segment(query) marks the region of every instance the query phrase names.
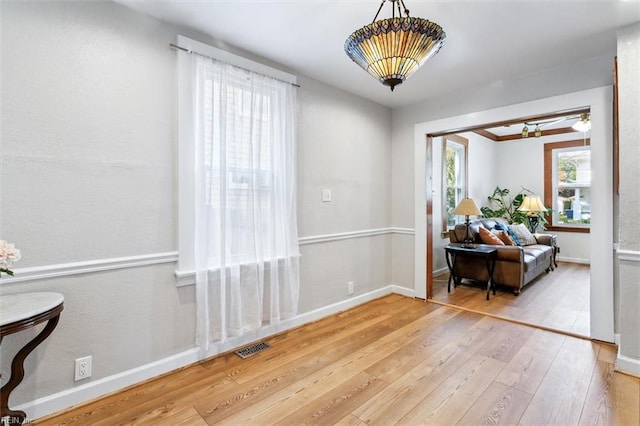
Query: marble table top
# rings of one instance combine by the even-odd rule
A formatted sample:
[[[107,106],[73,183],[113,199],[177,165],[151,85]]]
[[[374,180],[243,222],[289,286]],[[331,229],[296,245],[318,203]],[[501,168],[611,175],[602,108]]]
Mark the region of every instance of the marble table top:
[[[7,295],[0,295],[0,326],[4,326],[45,312],[63,303],[64,299],[64,295],[53,292],[34,292],[32,293],[26,293]]]

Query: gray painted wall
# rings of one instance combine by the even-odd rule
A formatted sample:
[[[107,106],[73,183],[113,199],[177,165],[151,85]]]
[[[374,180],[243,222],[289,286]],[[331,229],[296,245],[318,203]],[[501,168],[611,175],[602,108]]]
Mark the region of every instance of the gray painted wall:
[[[176,53],[168,46],[179,33],[216,45],[213,40],[167,25],[110,2],[2,2],[2,87],[1,208],[0,236],[22,249],[23,258],[15,269],[176,251],[177,247],[177,112]],[[93,355],[92,382],[194,348],[195,312],[194,286],[176,288],[173,263],[158,265],[28,282],[0,285],[1,294],[36,291],[56,291],[65,295],[65,308],[54,334],[27,359],[27,376],[11,397],[14,406],[87,383],[73,381],[73,360],[81,356]],[[299,233],[301,237],[389,227],[390,221],[390,170],[391,110],[300,76],[299,103],[298,189]],[[347,299],[347,281],[355,281],[356,296],[390,284],[390,235],[376,236],[302,246],[300,313]],[[2,346],[2,375],[4,384],[12,355],[34,333],[26,332],[4,338]],[[333,202],[321,203],[322,188],[333,190]]]
[[[640,228],[637,212],[640,208],[640,170],[638,164],[640,154],[640,23],[621,29],[618,35],[619,130],[620,169],[619,206],[619,247],[620,251],[619,272],[619,289],[620,301],[619,318],[620,340],[619,354],[628,359],[636,374],[640,374],[640,291]]]

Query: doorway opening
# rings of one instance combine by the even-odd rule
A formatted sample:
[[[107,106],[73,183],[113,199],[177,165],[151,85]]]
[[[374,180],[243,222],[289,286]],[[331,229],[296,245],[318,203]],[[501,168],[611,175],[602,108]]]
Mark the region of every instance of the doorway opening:
[[[542,150],[535,159],[528,154],[510,163],[503,159],[519,149],[506,148],[531,141],[522,141],[524,122],[559,119],[564,116],[589,112],[600,120],[589,136],[594,141],[592,165],[595,184],[592,193],[594,208],[590,211],[595,224],[588,233],[570,233],[552,230],[546,231],[558,235],[561,252],[558,256],[559,267],[533,281],[517,297],[507,289],[499,290],[491,309],[495,312],[502,310],[504,315],[529,309],[541,318],[555,317],[564,320],[563,331],[613,343],[613,278],[612,266],[602,255],[601,248],[594,259],[594,239],[612,239],[604,224],[609,223],[613,213],[605,201],[611,196],[612,167],[606,160],[609,156],[611,122],[607,114],[612,110],[604,90],[594,89],[571,95],[543,100],[420,124],[416,126],[416,297],[420,293],[419,286],[423,286],[425,297],[435,299],[440,277],[448,273],[443,248],[448,242],[439,226],[442,214],[441,201],[437,198],[442,191],[437,180],[442,174],[441,164],[442,154],[438,155],[439,137],[453,133],[463,137],[468,133],[485,139],[484,149],[474,151],[471,139],[469,156],[477,160],[477,155],[488,158],[483,172],[472,162],[469,166],[469,194],[477,197],[480,205],[496,185],[509,186],[516,191],[523,187],[535,191],[543,197],[544,191]],[[481,290],[463,286],[452,292],[482,307],[485,301]],[[538,141],[553,136],[570,135],[565,122],[564,131],[553,127],[541,130]],[[523,162],[534,164],[538,161],[540,170],[531,184],[524,172]],[[518,176],[504,183],[495,177],[492,181],[490,168],[500,168],[508,176]],[[430,200],[431,216],[423,219],[418,215],[425,212],[425,200]],[[586,254],[572,254],[569,246],[579,246],[586,250]],[[496,153],[497,148],[486,148],[492,144],[506,150],[505,154]],[[594,280],[594,275],[608,278],[605,284]],[[530,114],[536,111],[558,111],[550,114]],[[582,285],[579,290],[572,287],[582,281],[589,286]],[[587,107],[570,108],[568,103]],[[576,310],[580,304],[579,314],[567,312]],[[535,314],[526,314],[535,322]],[[563,294],[554,294],[554,290],[562,290]],[[501,119],[509,116],[518,118],[506,120]],[[531,130],[530,135],[535,137],[536,130]],[[575,244],[580,237],[584,242]],[[491,129],[500,128],[503,133]]]

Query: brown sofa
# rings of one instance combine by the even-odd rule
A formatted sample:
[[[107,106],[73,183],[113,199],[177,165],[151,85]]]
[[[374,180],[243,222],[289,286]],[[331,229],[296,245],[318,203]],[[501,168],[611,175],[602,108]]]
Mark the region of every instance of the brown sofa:
[[[553,253],[555,245],[555,236],[548,234],[533,234],[537,243],[523,246],[490,245],[498,249],[493,277],[495,284],[513,287],[514,294],[519,294],[522,288],[544,272],[549,272],[553,267]],[[487,268],[483,259],[475,257],[460,257],[456,263],[455,275],[458,277],[487,282],[488,278]],[[470,237],[476,245],[483,245],[479,235],[479,227],[481,226],[489,230],[493,230],[498,222],[506,226],[509,222],[501,218],[471,220],[469,228]],[[449,231],[450,245],[460,245],[465,241],[466,229],[466,224],[459,224]]]

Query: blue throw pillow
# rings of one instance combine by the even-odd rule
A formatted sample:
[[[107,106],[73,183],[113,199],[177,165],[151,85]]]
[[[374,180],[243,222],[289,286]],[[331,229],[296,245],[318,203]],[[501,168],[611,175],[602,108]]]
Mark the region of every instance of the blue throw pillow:
[[[507,231],[508,233],[508,227],[502,223],[501,222],[497,222],[494,227],[494,228],[498,230]]]
[[[519,237],[513,230],[510,226],[506,226],[506,231],[511,238],[513,239],[514,243],[518,246],[522,246],[522,243],[520,238]]]
[[[500,222],[498,222],[494,225],[494,229],[500,230],[505,232],[511,237],[515,244],[516,245],[521,246],[522,244],[520,239],[516,233],[508,226]]]

